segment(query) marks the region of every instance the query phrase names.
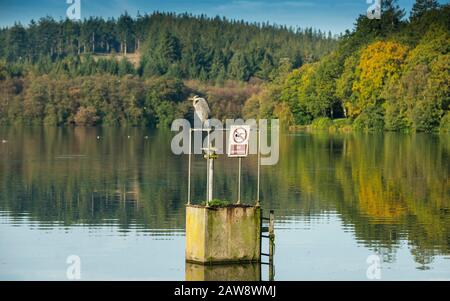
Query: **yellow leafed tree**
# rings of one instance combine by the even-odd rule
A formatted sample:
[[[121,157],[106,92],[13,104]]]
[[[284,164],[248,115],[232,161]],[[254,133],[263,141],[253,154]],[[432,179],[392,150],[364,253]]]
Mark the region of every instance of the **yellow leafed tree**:
[[[400,73],[401,67],[408,53],[408,48],[401,44],[389,41],[378,41],[370,45],[362,51],[359,63],[356,72],[356,80],[353,85],[352,89],[356,96],[356,104],[349,113],[350,116],[355,117],[366,108],[379,104],[382,100],[381,96],[384,84],[394,78],[400,77]]]

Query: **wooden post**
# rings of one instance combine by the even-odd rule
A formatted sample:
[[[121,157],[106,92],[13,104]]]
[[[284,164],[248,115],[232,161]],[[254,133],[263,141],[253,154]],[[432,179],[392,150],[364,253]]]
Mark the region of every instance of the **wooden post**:
[[[274,281],[274,262],[275,242],[275,230],[274,232],[275,220],[274,211],[272,210],[270,211],[269,220],[269,281]]]
[[[269,264],[269,281],[274,281],[275,279],[275,271],[274,266],[273,264]]]
[[[275,236],[274,231],[274,222],[275,220],[274,215],[274,211],[272,210],[270,211],[269,220],[269,261],[271,266],[273,265],[274,249]]]

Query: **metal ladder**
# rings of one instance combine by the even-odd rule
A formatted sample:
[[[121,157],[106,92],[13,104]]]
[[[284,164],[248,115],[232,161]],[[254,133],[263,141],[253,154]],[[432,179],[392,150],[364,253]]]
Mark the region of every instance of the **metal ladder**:
[[[275,218],[274,211],[270,210],[269,218],[264,218],[261,210],[261,236],[260,243],[261,257],[260,262],[265,265],[269,265],[269,281],[274,281],[275,272],[274,267],[274,259],[273,261],[275,250],[275,232],[274,234]],[[269,240],[269,253],[262,253],[262,239],[265,238]],[[269,262],[262,262],[262,256],[265,256],[269,258]],[[268,222],[268,227],[264,227],[263,224],[264,220]],[[262,234],[267,232],[267,235]]]

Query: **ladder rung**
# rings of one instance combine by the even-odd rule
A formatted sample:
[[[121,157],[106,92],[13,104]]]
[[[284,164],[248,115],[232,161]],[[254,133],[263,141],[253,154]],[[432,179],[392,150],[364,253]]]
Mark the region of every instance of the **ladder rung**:
[[[270,257],[270,254],[262,253],[261,252],[261,256],[266,256]]]
[[[261,230],[261,232],[269,232],[269,227],[262,227]]]
[[[267,218],[263,217],[262,220],[270,221],[270,218]]]
[[[271,238],[267,235],[261,235],[262,238]]]

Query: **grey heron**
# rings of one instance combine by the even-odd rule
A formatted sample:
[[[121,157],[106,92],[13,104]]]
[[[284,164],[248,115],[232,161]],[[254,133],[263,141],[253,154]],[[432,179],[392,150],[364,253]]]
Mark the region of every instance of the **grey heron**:
[[[199,118],[202,124],[202,128],[205,123],[210,117],[211,116],[211,112],[208,104],[206,100],[196,95],[192,98],[195,111],[196,114]]]
[[[209,124],[209,120],[211,113],[208,103],[205,99],[195,95],[192,99],[195,112],[201,122],[202,137],[203,135],[203,127],[207,128],[207,146],[201,149],[205,151],[205,159],[207,159],[207,202],[207,206],[212,199],[213,195],[213,185],[214,163],[214,156],[216,150],[212,147],[210,139],[210,135],[211,129],[210,124],[206,125],[207,121]],[[202,140],[203,143],[203,137]]]

